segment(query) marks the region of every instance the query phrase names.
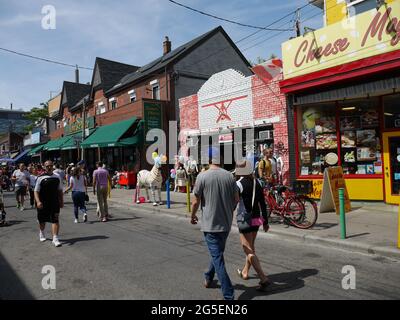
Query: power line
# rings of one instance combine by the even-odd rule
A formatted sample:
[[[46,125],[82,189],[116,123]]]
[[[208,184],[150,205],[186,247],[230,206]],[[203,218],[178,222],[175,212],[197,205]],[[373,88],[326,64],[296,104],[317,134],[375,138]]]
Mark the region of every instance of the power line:
[[[66,66],[80,69],[93,70],[93,68],[83,67],[66,63],[48,59],[43,58],[27,54],[4,48],[0,47],[0,50],[2,50],[6,52],[11,53],[22,56],[42,61],[56,64]]]
[[[293,31],[290,29],[277,29],[265,27],[256,26],[247,24],[245,24],[231,20],[224,18],[219,17],[193,8],[180,3],[173,0],[167,0],[170,2],[187,9],[198,13],[204,15],[211,17],[215,19],[227,22],[241,26],[251,28],[263,30],[274,31]]]

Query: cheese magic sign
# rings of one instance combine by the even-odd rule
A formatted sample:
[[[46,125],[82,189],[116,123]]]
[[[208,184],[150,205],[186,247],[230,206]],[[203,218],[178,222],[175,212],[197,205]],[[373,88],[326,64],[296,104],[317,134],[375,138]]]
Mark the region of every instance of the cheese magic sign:
[[[400,0],[397,0],[389,5],[382,6],[378,11],[374,9],[345,20],[288,41],[282,44],[283,67],[284,79],[287,79],[344,64],[350,62],[400,49]]]

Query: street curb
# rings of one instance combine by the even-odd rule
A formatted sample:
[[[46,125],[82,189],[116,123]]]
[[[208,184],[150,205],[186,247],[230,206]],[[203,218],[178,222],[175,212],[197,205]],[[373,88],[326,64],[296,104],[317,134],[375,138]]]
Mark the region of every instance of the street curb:
[[[372,255],[377,255],[392,258],[400,259],[400,249],[388,247],[383,247],[371,245],[360,242],[351,242],[340,239],[332,239],[311,235],[295,234],[295,233],[282,230],[271,230],[268,233],[272,235],[282,236],[287,240],[297,241],[299,240],[303,243],[314,245],[319,245],[332,248]],[[155,214],[162,213],[182,218],[190,218],[190,213],[179,214],[168,209],[160,209],[160,206],[152,207],[140,206],[140,208],[133,206],[132,207],[121,204],[115,200],[108,199],[109,201],[118,207],[126,208],[131,211],[137,210],[150,212]],[[233,225],[236,225],[234,220]]]

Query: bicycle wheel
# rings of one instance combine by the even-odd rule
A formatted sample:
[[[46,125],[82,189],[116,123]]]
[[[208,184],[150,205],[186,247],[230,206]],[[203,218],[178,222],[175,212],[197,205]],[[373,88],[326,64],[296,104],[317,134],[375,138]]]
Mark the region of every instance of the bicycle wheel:
[[[294,197],[290,197],[287,201],[283,215],[284,218],[287,223],[292,225],[296,227],[301,224],[304,219],[305,213],[304,206],[300,200]]]
[[[295,219],[291,220],[292,224],[298,228],[305,229],[307,229],[312,228],[315,224],[317,220],[318,216],[318,211],[316,202],[308,197],[303,195],[298,195],[294,198],[302,204],[304,213],[301,217],[301,219]]]

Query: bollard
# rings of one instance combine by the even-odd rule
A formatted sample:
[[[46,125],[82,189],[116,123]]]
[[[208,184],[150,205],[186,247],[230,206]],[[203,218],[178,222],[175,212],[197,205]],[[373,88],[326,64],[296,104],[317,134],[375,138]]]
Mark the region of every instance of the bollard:
[[[190,201],[190,192],[189,181],[187,181],[186,184],[187,200],[187,208],[189,213],[191,212]]]
[[[170,209],[170,179],[168,178],[166,182],[166,186],[167,198],[167,208]]]
[[[343,187],[338,189],[339,193],[339,198],[340,216],[340,225],[341,235],[341,239],[346,239],[346,228],[345,209],[345,204],[344,191]]]

